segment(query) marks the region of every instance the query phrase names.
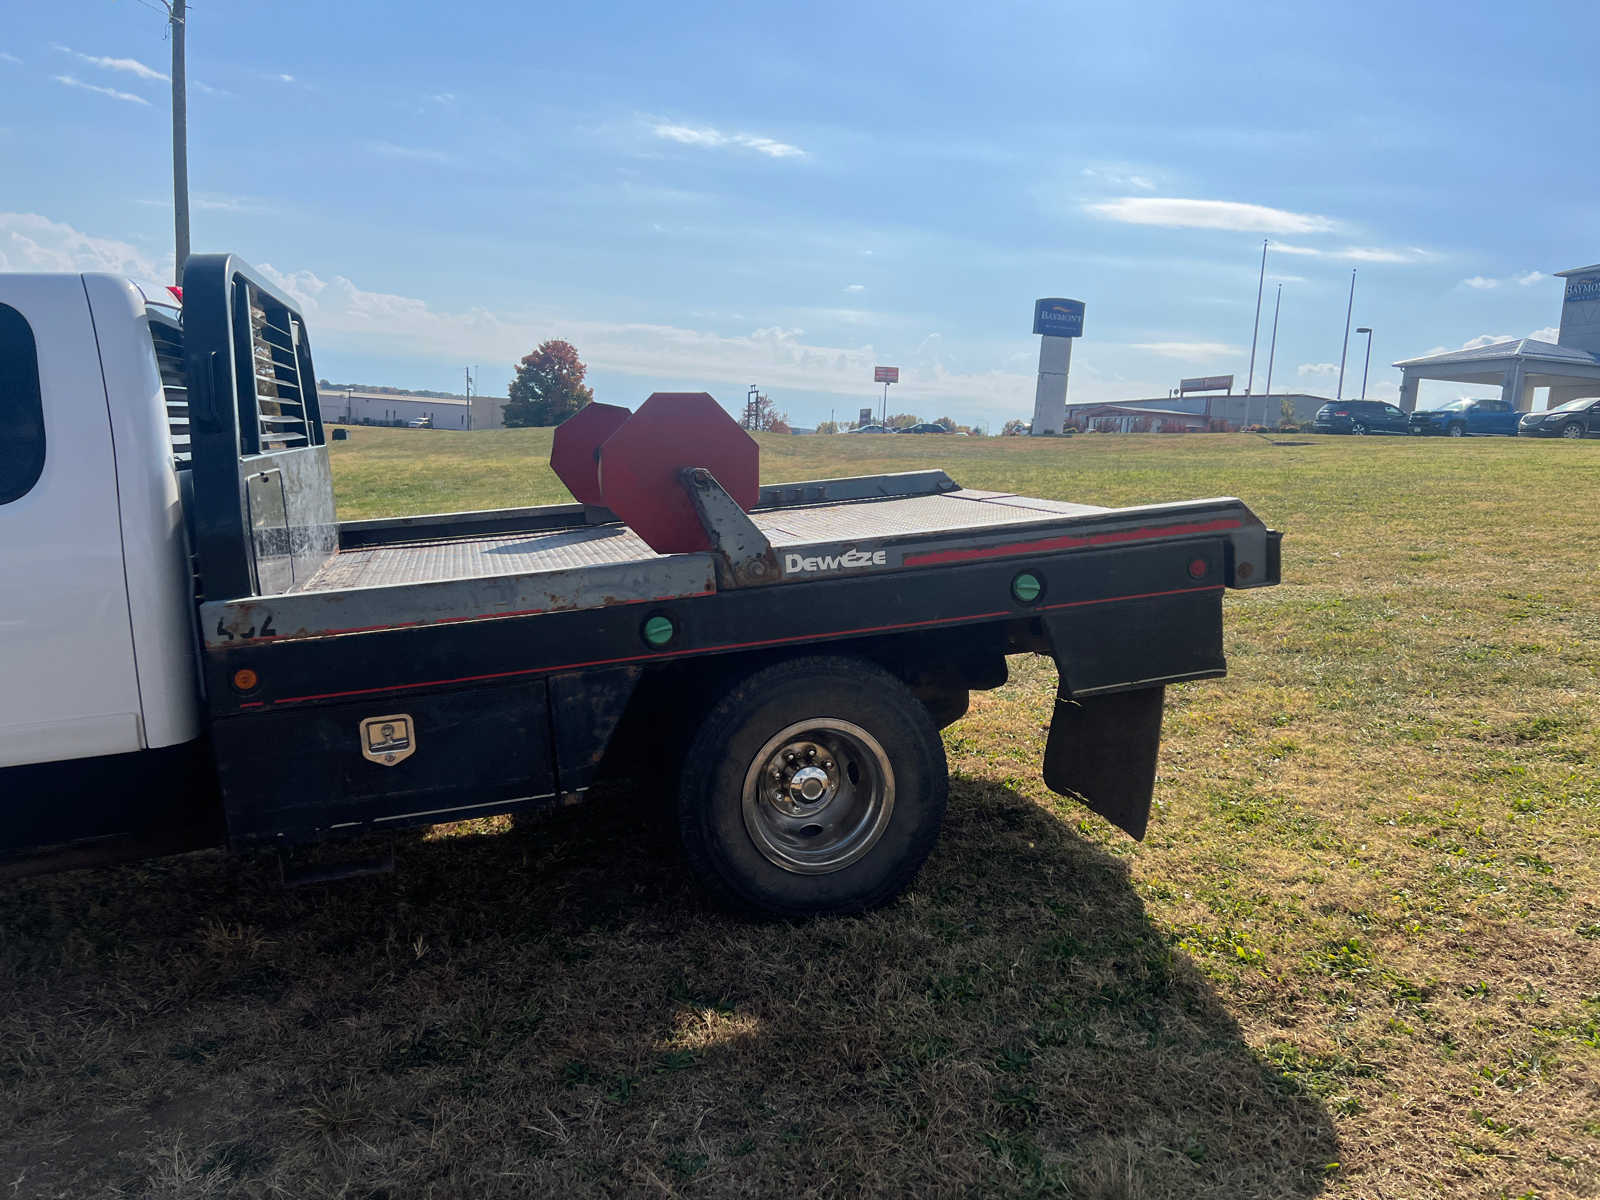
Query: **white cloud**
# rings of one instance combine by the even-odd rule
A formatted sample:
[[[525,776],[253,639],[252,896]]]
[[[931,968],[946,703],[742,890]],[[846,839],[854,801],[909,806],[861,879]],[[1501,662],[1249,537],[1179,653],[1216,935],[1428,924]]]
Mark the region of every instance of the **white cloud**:
[[[860,292],[865,290],[864,285],[856,284],[848,285],[843,289],[846,292]]]
[[[223,193],[199,193],[191,197],[191,207],[197,210],[209,210],[235,212],[249,214],[268,214],[274,211],[270,207],[250,198]]]
[[[130,72],[142,79],[155,81],[170,82],[170,76],[147,66],[132,58],[119,58],[101,57],[80,54],[76,55],[82,60],[106,69]]]
[[[280,73],[275,76],[276,79],[283,82],[296,82],[296,78],[292,75]]]
[[[667,325],[608,323],[475,308],[463,313],[436,312],[420,299],[364,291],[342,276],[324,280],[309,271],[284,273],[262,263],[259,269],[300,301],[321,346],[390,352],[398,359],[432,355],[453,362],[462,352],[486,361],[512,362],[543,340],[558,335],[574,342],[590,366],[624,374],[694,380],[743,388],[753,377],[774,388],[869,395],[873,367],[880,357],[873,346],[824,346],[806,341],[803,329],[775,326],[731,336]],[[923,341],[915,365],[905,366],[896,394],[907,404],[945,402],[976,408],[1024,411],[1031,406],[1035,383],[1033,372],[1013,373],[999,370],[961,374],[951,370],[935,336]]]
[[[412,159],[445,163],[453,161],[452,156],[443,151],[403,146],[385,142],[368,142],[368,149],[386,157]]]
[[[1302,377],[1330,375],[1337,375],[1339,371],[1339,364],[1327,363],[1319,363],[1311,364],[1300,364],[1297,370],[1298,375]]]
[[[1518,340],[1516,335],[1486,335],[1473,338],[1462,344],[1461,349],[1468,350]],[[1551,326],[1535,330],[1523,336],[1533,340],[1556,343],[1559,336],[1559,328]],[[1439,348],[1436,352],[1445,352],[1444,348]]]
[[[190,79],[188,82],[189,86],[196,88],[205,94],[222,97],[231,97],[233,94],[224,90],[212,87],[197,79]]]
[[[1101,168],[1086,168],[1079,172],[1082,176],[1113,187],[1132,187],[1144,190],[1153,190],[1156,184],[1145,175],[1124,173],[1120,168],[1099,167]]]
[[[1204,342],[1192,343],[1186,342],[1132,343],[1130,348],[1148,351],[1165,357],[1185,359],[1209,359],[1227,355],[1236,355],[1244,352],[1239,348],[1228,344]]]
[[[171,279],[171,255],[160,262],[151,260],[145,252],[130,244],[86,235],[65,224],[53,222],[36,214],[0,212],[0,271],[53,272],[106,271],[148,280]]]
[[[1253,204],[1214,200],[1144,197],[1124,197],[1116,200],[1085,205],[1087,212],[1112,220],[1132,224],[1261,232],[1292,233],[1323,232],[1338,229],[1337,222],[1317,215],[1296,213]]]
[[[745,134],[728,135],[711,128],[699,128],[675,124],[656,124],[653,129],[655,136],[684,144],[714,147],[733,145],[745,147],[776,158],[803,156],[805,152],[795,146],[764,137]]]
[[[139,95],[117,91],[111,88],[93,85],[77,79],[71,74],[53,77],[57,82],[113,97],[125,101],[148,105],[149,101]]]
[[[1524,274],[1513,276],[1506,280],[1476,276],[1462,280],[1459,286],[1480,290],[1491,290],[1499,287],[1504,283],[1513,282],[1521,286],[1528,286],[1551,277],[1532,269]]]
[[[1541,281],[1550,277],[1539,271],[1535,270],[1531,270],[1523,274],[1513,277],[1514,282],[1522,286],[1527,286]]]
[[[1461,281],[1459,286],[1479,290],[1489,290],[1499,287],[1500,280],[1479,276],[1475,276]]]
[[[1432,252],[1419,248],[1400,249],[1369,247],[1350,247],[1328,250],[1272,241],[1270,247],[1273,252],[1346,261],[1385,263],[1409,263],[1427,261],[1436,257]]]
[[[84,62],[106,69],[130,72],[142,79],[166,82],[170,82],[169,76],[142,63],[135,59],[87,55],[60,44],[52,43],[52,48],[72,56]]]
[[[14,64],[21,65],[25,64],[23,60],[7,52],[0,52],[0,59]]]

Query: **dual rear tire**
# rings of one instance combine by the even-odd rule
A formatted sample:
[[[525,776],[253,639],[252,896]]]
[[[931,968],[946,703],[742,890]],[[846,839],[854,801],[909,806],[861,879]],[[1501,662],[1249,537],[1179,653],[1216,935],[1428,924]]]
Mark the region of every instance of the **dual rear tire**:
[[[864,911],[888,903],[909,884],[930,854],[941,829],[947,797],[947,765],[939,733],[927,709],[902,681],[874,664],[849,657],[819,656],[786,661],[753,673],[727,691],[700,723],[682,760],[676,799],[677,825],[689,863],[702,884],[724,905],[747,914],[784,919]]]

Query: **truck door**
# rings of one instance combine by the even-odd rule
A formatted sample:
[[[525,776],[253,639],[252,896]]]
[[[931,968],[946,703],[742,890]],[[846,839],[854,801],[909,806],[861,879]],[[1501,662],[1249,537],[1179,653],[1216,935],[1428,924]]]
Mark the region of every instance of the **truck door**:
[[[143,737],[119,521],[118,496],[107,399],[83,281],[78,275],[0,275],[0,580],[0,767],[124,753],[142,749]]]
[[[1498,435],[1515,435],[1519,415],[1510,402],[1502,399],[1486,401],[1489,411],[1486,417],[1490,427],[1484,431]]]

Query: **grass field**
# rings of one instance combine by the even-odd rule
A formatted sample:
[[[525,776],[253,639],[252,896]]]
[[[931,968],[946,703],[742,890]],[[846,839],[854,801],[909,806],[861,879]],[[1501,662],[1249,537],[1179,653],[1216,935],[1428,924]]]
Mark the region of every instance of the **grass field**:
[[[0,1193],[12,1196],[561,1197],[1417,1197],[1600,1196],[1600,596],[1600,444],[1580,443],[1233,436],[1089,436],[1072,439],[764,438],[764,480],[941,466],[966,485],[1106,504],[1237,494],[1286,534],[1283,587],[1228,596],[1229,678],[1170,689],[1152,833],[1141,845],[1043,788],[1038,776],[1055,675],[1045,660],[1013,658],[1011,680],[944,733],[954,775],[946,835],[912,890],[886,912],[793,926],[744,924],[709,907],[651,820],[652,794],[617,791],[543,819],[446,826],[402,840],[393,876],[283,892],[266,862],[209,854],[0,885]],[[549,433],[360,430],[332,449],[343,517],[536,503],[566,498],[545,465]]]

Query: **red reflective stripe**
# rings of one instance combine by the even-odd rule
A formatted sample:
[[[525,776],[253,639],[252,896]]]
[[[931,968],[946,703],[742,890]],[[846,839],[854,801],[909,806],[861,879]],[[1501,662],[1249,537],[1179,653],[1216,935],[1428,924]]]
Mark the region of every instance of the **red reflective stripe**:
[[[1210,522],[1145,528],[1084,536],[1068,536],[965,550],[950,550],[905,557],[903,563],[906,567],[1111,544],[1190,534],[1215,532],[1242,527],[1242,522],[1233,518],[1220,518]]]

